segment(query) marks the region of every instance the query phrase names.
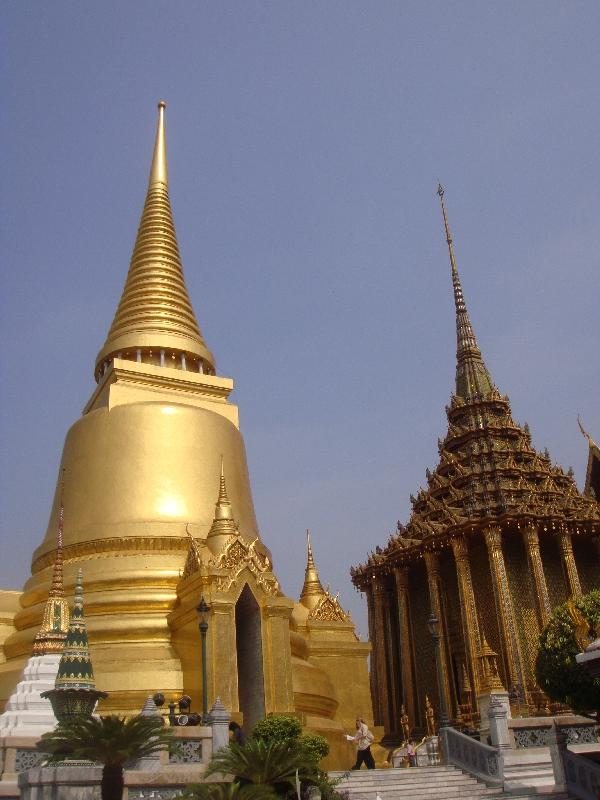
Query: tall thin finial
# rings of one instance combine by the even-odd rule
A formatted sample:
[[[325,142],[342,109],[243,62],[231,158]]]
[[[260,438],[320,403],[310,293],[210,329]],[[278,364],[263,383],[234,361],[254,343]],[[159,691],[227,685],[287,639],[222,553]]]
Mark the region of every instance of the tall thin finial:
[[[484,396],[491,392],[494,386],[486,367],[476,339],[466,306],[455,257],[444,197],[445,192],[441,184],[438,184],[437,193],[440,199],[449,254],[456,313],[457,346],[456,394],[466,399],[475,395]]]
[[[158,102],[158,117],[156,135],[149,181],[149,187],[156,183],[161,183],[168,187],[168,179],[166,150],[165,127],[165,116],[166,102],[162,100]]]
[[[309,529],[306,530],[307,544],[307,567],[315,567],[313,556],[312,548],[311,544],[310,531]]]
[[[578,414],[577,419],[578,425],[582,434],[587,440],[590,447],[598,447],[595,442],[591,436],[584,428],[579,415]]]
[[[63,565],[64,561],[63,548],[64,522],[64,491],[65,469],[63,468],[61,476],[60,503],[57,533],[57,548],[53,571],[52,581],[49,593],[49,598],[61,598],[65,596],[63,580]]]
[[[64,589],[63,574],[63,537],[64,515],[64,482],[65,470],[63,469],[61,478],[60,505],[57,533],[57,547],[51,584],[44,608],[40,630],[35,634],[32,651],[34,656],[61,653],[69,625],[69,608]]]
[[[220,473],[218,499],[215,505],[215,512],[212,524],[207,536],[207,543],[209,547],[216,555],[229,538],[237,533],[238,528],[233,516],[233,508],[228,496],[225,475],[223,454],[221,457]]]
[[[306,534],[307,538],[307,563],[305,571],[305,577],[303,586],[300,597],[300,602],[311,611],[316,607],[325,593],[319,577],[318,571],[315,565],[313,555],[310,537],[310,532],[307,528]]]

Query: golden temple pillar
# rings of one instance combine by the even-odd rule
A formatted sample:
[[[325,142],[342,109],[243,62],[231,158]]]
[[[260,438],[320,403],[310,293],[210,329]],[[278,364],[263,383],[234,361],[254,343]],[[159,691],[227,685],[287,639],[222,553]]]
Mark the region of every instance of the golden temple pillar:
[[[373,598],[375,633],[374,649],[377,654],[375,670],[377,684],[376,686],[377,692],[380,696],[380,722],[384,727],[386,733],[391,731],[392,727],[391,710],[391,700],[387,676],[387,660],[385,644],[386,638],[385,634],[386,628],[386,611],[385,607],[386,595],[384,580],[380,576],[373,579]]]
[[[573,552],[571,533],[564,527],[558,532],[558,541],[563,562],[564,570],[567,580],[569,591],[571,597],[578,597],[582,595],[582,591],[577,569]]]
[[[502,642],[506,665],[508,689],[518,685],[524,692],[526,686],[525,673],[518,638],[517,628],[502,548],[502,537],[500,528],[494,524],[485,529],[485,539],[487,547],[497,615],[500,623]]]
[[[443,688],[448,716],[452,720],[454,707],[450,680],[449,657],[449,650],[445,617],[442,606],[439,565],[439,554],[434,552],[425,552],[424,557],[427,572],[431,609],[439,621],[441,636],[441,653]]]
[[[535,595],[540,629],[543,629],[547,624],[551,614],[551,606],[540,551],[538,530],[532,522],[528,522],[523,532],[523,539],[525,546],[531,571],[533,575],[535,587]]]
[[[290,636],[290,620],[294,606],[293,601],[286,597],[268,597],[264,602],[263,609],[263,627],[265,709],[267,713],[294,712],[294,694],[293,690]]]
[[[452,547],[456,565],[459,592],[461,621],[468,673],[471,686],[471,698],[476,698],[479,691],[479,679],[477,661],[481,646],[480,634],[470,567],[469,552],[466,537],[462,536],[452,539]]]
[[[409,600],[409,567],[395,567],[394,572],[397,600],[400,649],[402,701],[410,720],[414,723],[416,718],[415,711],[415,687],[412,660],[411,631]]]

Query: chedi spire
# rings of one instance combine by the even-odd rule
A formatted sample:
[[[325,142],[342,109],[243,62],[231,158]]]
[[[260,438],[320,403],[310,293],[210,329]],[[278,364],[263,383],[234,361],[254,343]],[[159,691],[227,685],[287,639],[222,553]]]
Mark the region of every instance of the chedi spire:
[[[105,343],[96,359],[95,376],[98,382],[115,357],[165,367],[215,374],[214,358],[206,346],[193,310],[185,283],[169,197],[165,132],[165,101],[158,103],[158,123],[146,199],[123,293]]]
[[[32,651],[34,655],[45,655],[62,652],[69,624],[69,609],[64,590],[63,579],[63,546],[64,512],[63,490],[61,487],[61,495],[57,534],[57,547],[53,570],[52,582],[44,609],[41,626],[34,638]]]
[[[325,591],[321,583],[317,569],[314,561],[310,537],[310,531],[306,530],[307,542],[307,561],[304,582],[300,598],[300,602],[307,608],[312,611],[317,606],[319,602],[325,595]]]
[[[218,496],[215,506],[214,518],[210,529],[207,536],[207,544],[214,554],[219,553],[227,540],[238,532],[238,526],[234,519],[232,505],[228,497],[224,467],[224,460],[221,456],[221,465]]]
[[[466,305],[454,254],[452,237],[450,231],[444,200],[444,188],[439,184],[437,192],[440,198],[447,242],[450,259],[456,314],[457,344],[456,395],[465,399],[473,397],[483,397],[487,395],[495,388],[485,364],[475,336]]]

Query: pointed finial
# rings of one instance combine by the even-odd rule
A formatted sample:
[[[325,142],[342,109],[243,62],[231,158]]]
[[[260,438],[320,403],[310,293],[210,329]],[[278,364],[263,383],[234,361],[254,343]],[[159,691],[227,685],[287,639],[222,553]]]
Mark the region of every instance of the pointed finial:
[[[300,597],[300,602],[311,611],[316,607],[325,593],[319,577],[318,571],[315,565],[313,555],[310,537],[310,531],[307,529],[306,533],[307,537],[307,561],[304,582]]]
[[[237,533],[238,529],[233,514],[233,508],[228,496],[225,476],[223,455],[221,460],[218,499],[215,505],[215,512],[212,524],[207,536],[207,543],[212,552],[218,553],[229,538]]]
[[[590,435],[584,428],[579,415],[578,414],[577,419],[578,425],[582,434],[587,440],[590,447],[597,447],[595,442]]]
[[[168,180],[166,150],[165,127],[165,116],[166,102],[162,100],[158,104],[158,117],[156,135],[149,181],[149,187],[157,183],[161,183],[168,187]]]
[[[309,529],[306,530],[307,544],[307,567],[312,566],[314,569],[314,562]]]
[[[211,374],[215,374],[215,362],[203,339],[186,287],[169,197],[165,129],[165,101],[158,103],[158,119],[146,198],[123,292],[104,345],[97,356],[94,373],[98,383],[115,358],[157,365],[157,356],[160,352],[160,366]]]
[[[467,310],[456,262],[451,234],[444,199],[445,191],[439,182],[437,192],[440,200],[446,237],[449,253],[456,314],[457,346],[456,394],[465,399],[475,395],[484,396],[490,393],[494,387],[482,357]]]
[[[57,534],[57,549],[53,569],[51,585],[44,608],[41,627],[34,637],[32,652],[34,656],[61,653],[68,630],[70,613],[68,602],[65,596],[63,577],[63,536],[64,514],[64,480],[65,470],[63,469],[61,478],[60,505]]]
[[[63,561],[64,563],[63,548],[64,516],[64,484],[65,470],[63,468],[61,478],[60,503],[57,533],[57,548],[53,571],[51,586],[49,593],[49,598],[60,598],[65,597],[63,581]]]

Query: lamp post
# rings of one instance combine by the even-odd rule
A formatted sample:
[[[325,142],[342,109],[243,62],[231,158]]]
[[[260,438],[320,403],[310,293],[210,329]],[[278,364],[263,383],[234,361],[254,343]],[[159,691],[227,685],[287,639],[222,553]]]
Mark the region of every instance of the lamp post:
[[[199,627],[201,638],[202,664],[202,724],[205,725],[208,723],[207,686],[207,668],[206,645],[206,636],[208,628],[208,619],[210,608],[203,596],[197,608],[199,623]]]
[[[440,710],[440,728],[445,728],[450,726],[446,704],[441,658],[441,643],[440,645],[441,635],[439,629],[439,622],[433,610],[427,622],[429,632],[432,637],[434,642],[437,678]]]

